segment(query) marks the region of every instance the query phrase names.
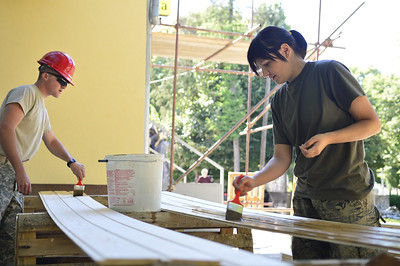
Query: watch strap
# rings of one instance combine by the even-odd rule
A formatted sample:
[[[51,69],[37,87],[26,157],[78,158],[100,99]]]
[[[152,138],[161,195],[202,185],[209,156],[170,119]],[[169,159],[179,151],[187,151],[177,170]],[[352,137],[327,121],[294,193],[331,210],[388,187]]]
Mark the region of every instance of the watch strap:
[[[73,157],[71,160],[67,162],[67,166],[70,167],[72,163],[76,162],[76,161]]]

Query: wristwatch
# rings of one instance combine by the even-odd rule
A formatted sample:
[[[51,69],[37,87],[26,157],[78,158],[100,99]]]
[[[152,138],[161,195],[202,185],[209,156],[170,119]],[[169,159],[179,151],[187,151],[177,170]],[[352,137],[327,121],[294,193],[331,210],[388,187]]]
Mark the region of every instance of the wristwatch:
[[[67,162],[67,166],[70,167],[72,163],[76,162],[76,161],[73,157],[71,160]]]

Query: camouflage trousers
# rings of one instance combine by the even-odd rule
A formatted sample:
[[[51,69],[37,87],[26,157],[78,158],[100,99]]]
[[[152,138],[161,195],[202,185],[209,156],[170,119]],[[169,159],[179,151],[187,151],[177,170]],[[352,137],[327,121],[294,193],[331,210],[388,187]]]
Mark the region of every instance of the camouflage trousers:
[[[16,240],[16,218],[17,214],[22,212],[23,208],[23,195],[15,190],[15,173],[11,165],[0,163],[0,236],[0,265],[14,265]]]
[[[374,195],[372,191],[368,196],[360,200],[322,200],[303,198],[294,196],[293,203],[294,215],[298,216],[332,221],[378,227],[381,226],[379,221],[380,217],[380,213],[374,204]],[[302,238],[296,237],[292,237],[292,251],[294,260],[317,259],[340,259],[363,258],[371,258],[385,252],[382,250],[372,249],[338,244]]]

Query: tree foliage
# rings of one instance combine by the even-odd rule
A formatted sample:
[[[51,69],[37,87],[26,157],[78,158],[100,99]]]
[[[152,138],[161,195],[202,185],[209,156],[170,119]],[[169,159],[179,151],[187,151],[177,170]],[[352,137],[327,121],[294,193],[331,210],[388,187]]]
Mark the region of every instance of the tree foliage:
[[[378,183],[384,178],[392,188],[399,188],[400,170],[400,119],[398,115],[398,110],[400,110],[400,80],[397,76],[391,75],[389,76],[381,74],[377,69],[369,69],[365,71],[361,71],[355,68],[353,71],[364,89],[371,103],[374,107],[381,121],[382,128],[380,133],[371,137],[365,141],[366,155],[366,161],[376,174]]]

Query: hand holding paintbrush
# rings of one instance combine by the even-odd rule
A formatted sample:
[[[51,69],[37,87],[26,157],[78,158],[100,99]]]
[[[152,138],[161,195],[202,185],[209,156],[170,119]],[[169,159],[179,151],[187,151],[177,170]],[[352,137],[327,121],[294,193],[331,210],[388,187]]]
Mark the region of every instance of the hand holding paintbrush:
[[[231,201],[228,202],[227,206],[226,217],[225,215],[226,220],[242,220],[243,205],[241,203],[239,198],[241,194],[241,191],[236,189],[235,190],[235,198]],[[240,181],[244,176],[245,175],[240,175],[237,179],[237,183],[241,182]]]
[[[75,185],[74,186],[73,196],[75,197],[76,196],[83,196],[85,186],[81,183],[81,179],[79,177],[78,183]]]
[[[75,185],[74,186],[73,196],[81,196],[83,195],[85,186],[82,184],[82,180],[85,176],[85,166],[82,164],[81,164],[74,159],[71,159],[67,164],[67,165],[78,179],[78,183]]]

